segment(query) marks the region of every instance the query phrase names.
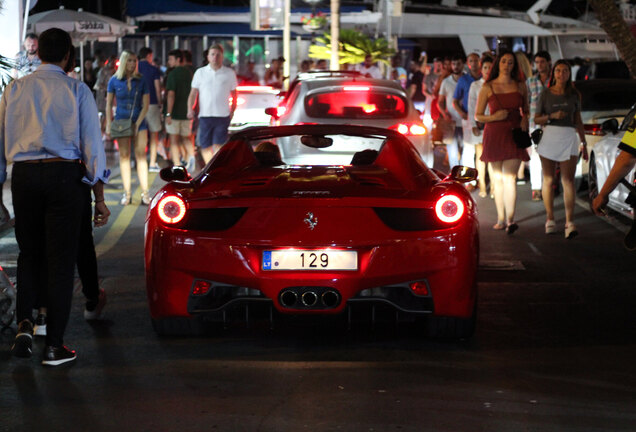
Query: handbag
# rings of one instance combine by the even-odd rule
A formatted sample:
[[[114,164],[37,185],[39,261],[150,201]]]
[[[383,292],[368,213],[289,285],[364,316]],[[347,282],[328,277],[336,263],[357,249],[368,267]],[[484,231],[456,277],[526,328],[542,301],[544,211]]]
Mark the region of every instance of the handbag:
[[[111,122],[110,134],[111,138],[133,137],[134,131],[131,117],[128,119],[116,119]]]
[[[131,113],[130,118],[126,119],[116,119],[111,122],[110,134],[111,138],[131,137],[135,135],[135,132],[132,120],[136,98],[138,91],[137,87],[133,98],[133,102],[131,108]]]
[[[517,148],[524,149],[528,148],[532,145],[532,141],[528,132],[523,130],[519,127],[512,127],[512,137],[515,144]],[[493,93],[500,107],[504,108],[497,96],[493,89]]]
[[[513,140],[518,148],[523,149],[530,147],[532,143],[530,136],[527,131],[523,131],[520,127],[515,127],[517,128],[512,128],[512,132]]]
[[[543,133],[543,129],[539,128],[536,128],[531,134],[532,141],[537,145],[540,143]]]

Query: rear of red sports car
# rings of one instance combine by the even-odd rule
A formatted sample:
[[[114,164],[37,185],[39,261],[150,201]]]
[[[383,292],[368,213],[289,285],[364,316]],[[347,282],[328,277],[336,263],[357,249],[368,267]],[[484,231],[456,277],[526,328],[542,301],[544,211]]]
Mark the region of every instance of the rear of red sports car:
[[[387,307],[403,318],[427,317],[434,336],[469,337],[473,332],[476,304],[476,275],[479,245],[475,203],[459,181],[443,180],[425,166],[414,147],[399,134],[381,129],[339,125],[336,131],[328,126],[261,128],[236,134],[196,179],[170,182],[154,197],[147,215],[145,242],[147,293],[155,330],[162,335],[190,330],[200,319],[221,320],[233,311],[259,307],[285,314],[323,315],[348,314],[360,308]],[[284,154],[260,151],[264,148],[285,148]]]

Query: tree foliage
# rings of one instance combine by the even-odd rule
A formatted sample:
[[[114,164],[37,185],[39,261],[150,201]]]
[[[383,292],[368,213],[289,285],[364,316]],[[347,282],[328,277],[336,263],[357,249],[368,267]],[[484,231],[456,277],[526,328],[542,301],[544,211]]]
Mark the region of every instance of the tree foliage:
[[[390,65],[389,59],[395,54],[395,50],[390,47],[388,41],[383,38],[373,40],[362,33],[355,30],[348,29],[339,31],[339,64],[355,64],[362,63],[367,55],[371,55],[374,61],[379,61],[384,63]],[[331,59],[331,33],[325,33],[324,35],[315,39],[315,43],[310,46],[309,51],[309,57],[317,59]]]
[[[4,88],[12,79],[11,75],[11,71],[14,66],[14,62],[10,59],[1,55],[0,56],[0,95]],[[4,0],[0,0],[0,12],[1,14],[4,4]]]
[[[600,25],[605,31],[614,43],[619,52],[621,57],[625,62],[629,69],[632,77],[636,77],[636,41],[616,4],[615,0],[589,0],[600,23]]]

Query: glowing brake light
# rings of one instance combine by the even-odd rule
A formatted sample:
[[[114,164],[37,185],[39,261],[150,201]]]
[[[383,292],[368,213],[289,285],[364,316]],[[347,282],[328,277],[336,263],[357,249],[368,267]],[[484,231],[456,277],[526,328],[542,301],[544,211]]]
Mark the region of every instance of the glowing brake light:
[[[368,91],[371,89],[367,86],[346,86],[342,89],[344,89],[344,91]]]
[[[283,116],[286,112],[286,106],[282,105],[280,105],[276,107],[276,113],[277,117],[279,117]]]
[[[423,125],[415,123],[409,124],[401,123],[391,127],[390,129],[395,130],[404,135],[411,135],[416,136],[425,135],[427,130]]]
[[[600,124],[585,124],[584,127],[584,131],[586,135],[602,136],[606,134],[602,131]]]
[[[182,220],[186,213],[186,207],[184,201],[176,195],[168,195],[159,201],[157,208],[159,218],[164,222],[168,224],[175,224]]]
[[[245,99],[243,97],[239,96],[237,98],[237,106],[243,105],[245,103]],[[233,101],[233,99],[231,96],[229,99],[229,104],[231,105]]]
[[[458,221],[463,216],[465,208],[463,201],[458,197],[454,195],[447,195],[440,198],[435,205],[435,211],[438,218],[442,221],[448,223],[453,223]]]
[[[237,91],[270,91],[274,89],[270,86],[237,86]]]

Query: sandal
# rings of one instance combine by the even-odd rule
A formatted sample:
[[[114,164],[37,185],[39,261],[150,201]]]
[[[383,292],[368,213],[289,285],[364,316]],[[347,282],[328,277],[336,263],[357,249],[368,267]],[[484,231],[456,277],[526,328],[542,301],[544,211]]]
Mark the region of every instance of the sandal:
[[[567,239],[571,239],[575,237],[578,233],[578,232],[574,223],[571,222],[566,224],[565,229],[565,238]]]
[[[125,206],[131,203],[132,201],[132,197],[130,192],[124,192],[120,200],[120,205]]]
[[[514,233],[519,227],[515,222],[510,222],[506,227],[506,231],[508,235],[510,235]]]
[[[545,233],[548,234],[552,234],[556,233],[556,224],[554,220],[547,220],[545,224]]]
[[[506,229],[505,223],[502,221],[498,221],[494,226],[493,224],[493,229],[498,230],[502,230]]]

